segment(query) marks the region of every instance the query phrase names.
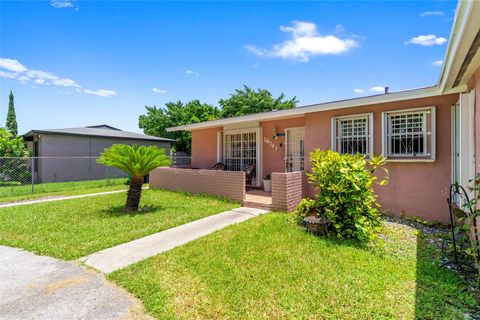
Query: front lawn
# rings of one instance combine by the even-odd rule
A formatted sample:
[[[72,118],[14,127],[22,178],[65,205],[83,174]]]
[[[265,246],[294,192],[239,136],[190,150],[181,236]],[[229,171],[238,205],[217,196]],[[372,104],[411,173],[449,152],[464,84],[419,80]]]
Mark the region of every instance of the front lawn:
[[[428,244],[425,236],[414,229],[397,224],[387,224],[379,242],[369,247],[363,247],[351,242],[324,239],[305,233],[293,223],[287,214],[268,214],[231,227],[113,273],[108,276],[141,299],[147,310],[160,319],[322,319],[463,319],[464,305],[475,305],[475,299],[470,294],[460,293],[463,283],[453,272],[440,268],[436,258],[436,250]]]
[[[161,231],[239,206],[238,204],[216,198],[161,190],[143,190],[142,195],[141,206],[147,211],[131,214],[127,214],[122,211],[126,197],[125,193],[114,194],[77,199],[67,200],[5,208],[0,208],[0,245],[20,247],[33,252],[63,259],[75,259],[106,248]]]
[[[38,184],[34,185],[34,191],[32,194],[32,186],[29,184],[16,184],[0,183],[0,203],[25,200],[36,199],[44,197],[59,196],[66,196],[100,192],[127,189],[126,178],[117,178],[113,179],[89,180],[85,181],[63,182],[48,183]]]

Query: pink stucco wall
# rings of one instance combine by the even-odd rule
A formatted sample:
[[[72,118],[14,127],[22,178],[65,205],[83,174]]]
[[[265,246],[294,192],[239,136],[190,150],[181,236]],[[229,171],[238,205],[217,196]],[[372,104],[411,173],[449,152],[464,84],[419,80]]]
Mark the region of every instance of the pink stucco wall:
[[[305,119],[303,116],[299,118],[285,119],[273,121],[260,122],[260,126],[262,126],[263,136],[262,146],[263,150],[263,176],[270,174],[273,172],[285,172],[285,164],[284,160],[285,156],[285,136],[278,137],[278,139],[273,139],[274,129],[275,128],[277,133],[285,133],[286,128],[305,127]]]
[[[284,172],[284,136],[276,140],[272,139],[274,126],[279,133],[284,133],[284,129],[305,126],[305,153],[308,160],[308,154],[316,148],[325,149],[331,149],[331,117],[349,115],[374,112],[374,154],[381,154],[382,150],[382,112],[387,111],[419,107],[436,106],[436,160],[432,162],[389,162],[387,166],[390,173],[390,185],[376,189],[382,208],[388,213],[396,215],[404,214],[430,220],[448,222],[447,190],[451,182],[451,130],[450,107],[458,101],[458,94],[441,96],[343,109],[317,112],[308,114],[303,117],[272,121],[265,121],[261,123],[264,139],[270,139],[273,145],[262,141],[263,155],[263,175],[275,172]],[[209,168],[216,162],[217,150],[217,131],[223,128],[213,128],[215,129],[196,130],[192,132],[192,168]],[[477,94],[477,111],[479,103],[480,94]],[[477,124],[480,124],[480,117],[477,112]],[[477,153],[480,149],[478,138],[477,140]],[[306,165],[307,171],[310,167],[307,161]]]
[[[196,130],[192,131],[192,143],[191,158],[192,156],[191,165],[192,168],[209,169],[217,162],[217,132],[222,128],[212,128],[208,129]]]
[[[368,106],[312,113],[307,115],[305,121],[305,149],[306,155],[316,148],[325,149],[331,148],[331,117],[374,112],[374,154],[382,154],[382,112],[387,111],[419,107],[436,106],[436,162],[388,162],[387,167],[390,174],[390,183],[387,187],[376,188],[380,203],[385,211],[391,214],[398,215],[402,214],[421,217],[429,220],[448,221],[448,208],[446,200],[447,190],[451,182],[451,125],[450,120],[451,106],[459,99],[457,94],[448,95],[398,102],[373,105]],[[307,170],[311,167],[306,163]]]

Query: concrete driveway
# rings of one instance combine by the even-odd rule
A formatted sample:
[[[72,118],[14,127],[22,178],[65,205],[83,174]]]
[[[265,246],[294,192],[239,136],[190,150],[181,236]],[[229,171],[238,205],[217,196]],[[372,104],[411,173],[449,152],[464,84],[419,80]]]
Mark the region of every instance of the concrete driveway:
[[[0,319],[146,319],[150,318],[143,313],[143,309],[140,303],[123,290],[107,282],[103,275],[70,262],[63,261],[48,257],[40,256],[15,248],[0,246]]]

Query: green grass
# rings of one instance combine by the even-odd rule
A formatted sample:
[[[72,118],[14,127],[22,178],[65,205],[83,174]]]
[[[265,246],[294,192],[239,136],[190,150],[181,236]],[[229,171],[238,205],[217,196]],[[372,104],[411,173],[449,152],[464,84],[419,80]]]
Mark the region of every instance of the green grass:
[[[122,212],[126,197],[124,193],[115,194],[13,207],[0,209],[0,245],[19,247],[36,253],[68,260],[78,258],[97,251],[189,222],[236,207],[238,204],[216,198],[161,190],[144,190],[142,194],[141,205],[149,210],[132,214],[127,214]]]
[[[141,299],[149,312],[160,319],[382,319],[462,319],[464,305],[474,306],[476,302],[473,296],[460,292],[464,284],[454,273],[439,267],[436,258],[437,251],[428,244],[424,236],[402,225],[387,224],[380,240],[368,247],[363,247],[351,242],[326,239],[307,234],[294,224],[287,214],[268,214],[231,227],[113,273],[108,276]]]
[[[6,184],[0,184],[0,203],[25,200],[43,198],[41,197],[62,196],[75,195],[124,189],[129,188],[125,184],[127,180],[126,178],[119,178],[115,179],[111,179],[93,180],[85,181],[67,182],[47,183],[35,185],[34,193],[32,193],[32,185]]]

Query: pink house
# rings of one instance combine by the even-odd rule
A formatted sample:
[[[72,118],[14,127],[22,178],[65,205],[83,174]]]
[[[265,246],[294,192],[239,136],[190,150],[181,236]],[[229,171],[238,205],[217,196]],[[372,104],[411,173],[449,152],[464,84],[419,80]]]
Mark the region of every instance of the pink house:
[[[186,130],[192,133],[191,169],[159,168],[152,175],[151,186],[201,193],[207,193],[233,198],[250,205],[263,207],[293,210],[300,199],[313,193],[306,180],[304,172],[309,170],[308,154],[316,148],[333,150],[343,153],[360,153],[366,156],[383,154],[388,161],[387,165],[390,175],[390,185],[376,189],[383,210],[389,214],[415,216],[430,220],[448,221],[447,195],[450,184],[456,181],[464,185],[480,171],[480,49],[480,1],[459,1],[441,75],[437,84],[430,87],[311,105],[292,109],[255,114],[174,127],[170,131]],[[242,169],[245,164],[254,164],[256,169],[249,191],[245,192],[245,178]],[[265,175],[272,175],[272,192],[267,194],[257,191],[254,187],[262,188]],[[220,162],[224,164],[226,171],[211,170],[212,166]]]

